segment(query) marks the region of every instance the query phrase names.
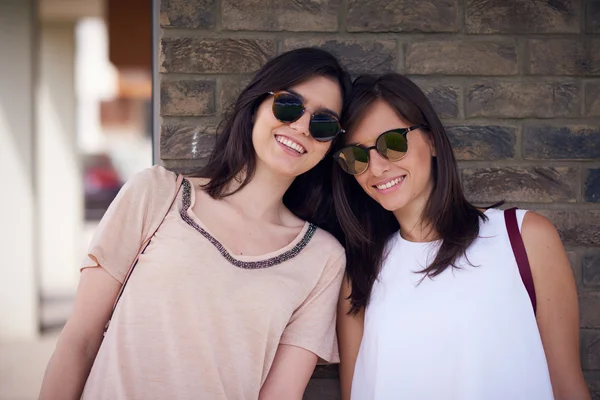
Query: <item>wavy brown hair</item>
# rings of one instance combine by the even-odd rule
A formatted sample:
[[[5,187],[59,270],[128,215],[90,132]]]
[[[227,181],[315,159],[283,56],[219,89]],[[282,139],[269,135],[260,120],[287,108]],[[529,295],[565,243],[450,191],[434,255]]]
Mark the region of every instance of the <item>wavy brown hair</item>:
[[[343,125],[350,134],[376,101],[382,100],[395,109],[400,117],[412,125],[423,124],[429,127],[426,131],[431,136],[437,155],[431,159],[433,187],[420,219],[438,234],[442,244],[433,262],[421,271],[425,277],[435,277],[449,267],[454,267],[457,259],[465,254],[467,249],[479,235],[479,219],[487,220],[486,216],[466,199],[461,186],[457,165],[447,133],[431,104],[421,89],[409,79],[399,74],[388,74],[377,77],[365,75],[356,79],[353,85],[351,99],[343,115]],[[395,216],[366,194],[353,176],[347,174],[336,166],[333,171],[333,190],[336,212],[343,234],[347,257],[347,274],[352,287],[350,298],[352,314],[367,306],[372,290],[386,256],[386,245],[392,235],[396,234],[400,228]],[[344,146],[349,136],[344,134],[334,145],[334,151]]]
[[[318,76],[327,77],[338,83],[342,94],[343,105],[347,103],[351,87],[350,76],[333,55],[326,51],[314,48],[302,48],[284,53],[270,60],[260,69],[238,97],[231,115],[222,122],[223,129],[219,129],[216,143],[207,164],[189,175],[210,178],[204,188],[211,197],[218,199],[234,194],[248,184],[253,178],[256,167],[256,153],[252,142],[253,116],[270,91],[275,92],[284,90]],[[331,171],[333,164],[331,157],[326,157],[313,168],[297,177],[285,194],[283,200],[287,208],[299,217],[312,222],[327,230],[336,230],[336,224],[334,220],[331,190]],[[234,191],[228,191],[229,183],[241,176],[241,183]]]

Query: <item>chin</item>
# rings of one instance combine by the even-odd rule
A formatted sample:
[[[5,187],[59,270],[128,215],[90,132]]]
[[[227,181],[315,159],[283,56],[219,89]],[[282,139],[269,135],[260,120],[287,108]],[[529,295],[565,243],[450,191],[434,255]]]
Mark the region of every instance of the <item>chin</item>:
[[[270,170],[276,174],[284,177],[288,177],[292,178],[298,175],[299,174],[297,170],[285,168],[281,168],[281,166],[271,166]]]
[[[380,203],[383,208],[388,211],[393,212],[394,212],[404,207],[406,205],[402,203],[402,204],[387,202],[389,203],[383,204]]]
[[[302,168],[298,168],[298,166],[283,166],[279,164],[275,165],[270,165],[269,168],[274,172],[279,175],[289,178],[294,178],[306,172],[306,170]]]
[[[258,158],[257,156],[257,162],[261,163],[262,167],[278,175],[289,177],[292,177],[298,174],[297,172],[300,166],[294,163],[290,163],[289,160],[275,156],[268,156],[270,157]]]
[[[406,199],[402,198],[404,196],[398,196],[394,198],[384,198],[378,197],[374,198],[380,205],[383,208],[388,211],[393,212],[405,207],[408,203]]]

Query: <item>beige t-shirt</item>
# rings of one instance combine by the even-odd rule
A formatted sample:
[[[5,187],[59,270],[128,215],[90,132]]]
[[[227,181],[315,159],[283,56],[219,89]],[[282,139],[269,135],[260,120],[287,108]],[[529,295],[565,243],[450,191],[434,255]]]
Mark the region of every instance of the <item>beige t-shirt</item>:
[[[335,331],[336,304],[345,265],[344,249],[330,234],[307,223],[296,239],[283,249],[263,256],[233,256],[211,236],[191,210],[195,197],[189,181],[185,180],[176,201],[137,265],[127,285],[96,358],[84,390],[83,399],[172,399],[247,400],[256,399],[269,371],[279,344],[294,345],[311,351],[327,362],[339,361]],[[167,210],[175,190],[176,175],[161,167],[152,167],[140,173],[124,186],[99,225],[82,268],[101,266],[121,283],[143,240],[149,236]]]

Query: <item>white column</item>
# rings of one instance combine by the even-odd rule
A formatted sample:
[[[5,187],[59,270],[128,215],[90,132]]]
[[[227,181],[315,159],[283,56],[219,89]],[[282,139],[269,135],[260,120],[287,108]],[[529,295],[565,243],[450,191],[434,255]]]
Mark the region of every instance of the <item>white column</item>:
[[[0,6],[0,189],[0,340],[35,338],[38,333],[38,300],[35,268],[36,254],[36,242],[34,238],[35,203],[34,166],[34,119],[35,33],[33,0],[1,0]]]
[[[43,298],[56,297],[72,297],[75,293],[79,276],[77,268],[82,257],[81,251],[83,212],[83,197],[82,180],[76,130],[75,65],[75,22],[41,22],[40,34],[39,80],[37,98],[37,129],[38,133],[36,163],[38,214],[37,220],[40,238],[39,244],[40,287]]]

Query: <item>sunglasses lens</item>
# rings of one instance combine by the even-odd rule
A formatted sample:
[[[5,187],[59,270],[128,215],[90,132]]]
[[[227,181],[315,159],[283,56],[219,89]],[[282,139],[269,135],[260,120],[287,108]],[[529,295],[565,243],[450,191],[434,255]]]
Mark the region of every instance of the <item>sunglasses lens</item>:
[[[279,120],[283,122],[293,122],[299,119],[302,115],[304,111],[304,107],[301,99],[296,96],[292,94],[283,93],[277,95],[274,100],[273,107],[273,112],[275,117]]]
[[[336,118],[331,115],[324,113],[317,113],[312,116],[311,121],[309,126],[309,130],[313,138],[318,141],[328,141],[333,139],[340,130],[339,128],[339,124]]]
[[[403,133],[396,131],[390,131],[381,136],[378,140],[376,144],[377,150],[381,155],[392,161],[400,160],[406,154],[407,148],[407,141],[405,136]]]
[[[336,158],[341,168],[346,172],[353,175],[359,174],[364,172],[368,168],[369,160],[369,156],[367,151],[357,146],[349,146],[340,150],[337,154]]]

